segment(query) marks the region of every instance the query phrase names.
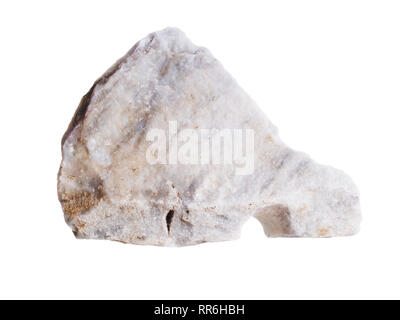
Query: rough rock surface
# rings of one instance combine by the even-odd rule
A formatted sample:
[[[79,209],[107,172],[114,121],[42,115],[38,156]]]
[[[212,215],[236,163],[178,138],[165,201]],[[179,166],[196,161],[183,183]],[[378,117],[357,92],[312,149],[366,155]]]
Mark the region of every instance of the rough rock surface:
[[[181,246],[213,241],[224,241],[238,238],[243,225],[252,215],[261,222],[268,237],[324,237],[353,235],[358,231],[360,222],[359,196],[356,188],[350,178],[339,170],[316,164],[307,155],[291,150],[280,140],[276,129],[256,105],[207,49],[197,47],[179,30],[169,28],[150,35],[138,43],[94,84],[88,93],[84,96],[62,141],[63,158],[58,179],[58,192],[66,220],[78,238],[107,239],[128,243],[167,246]],[[254,129],[254,170],[251,174],[239,175],[235,172],[235,165],[195,164],[150,164],[145,155],[152,142],[145,138],[151,128],[168,129],[170,121],[177,121],[178,132],[188,128],[198,132],[203,128]]]

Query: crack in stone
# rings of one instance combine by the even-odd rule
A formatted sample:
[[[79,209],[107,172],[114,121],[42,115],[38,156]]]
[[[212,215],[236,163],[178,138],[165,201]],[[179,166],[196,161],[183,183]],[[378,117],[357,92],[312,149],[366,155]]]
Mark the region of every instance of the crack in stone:
[[[168,232],[169,234],[170,232],[170,230],[173,219],[175,213],[174,210],[170,210],[167,215],[166,217],[166,221]]]

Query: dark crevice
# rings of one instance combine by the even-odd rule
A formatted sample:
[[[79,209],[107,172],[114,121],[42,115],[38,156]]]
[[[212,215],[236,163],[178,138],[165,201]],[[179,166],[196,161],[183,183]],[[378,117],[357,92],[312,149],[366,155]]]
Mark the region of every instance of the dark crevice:
[[[173,220],[174,214],[175,213],[174,210],[170,210],[167,215],[166,217],[166,221],[168,232],[169,234],[170,232],[171,224]]]

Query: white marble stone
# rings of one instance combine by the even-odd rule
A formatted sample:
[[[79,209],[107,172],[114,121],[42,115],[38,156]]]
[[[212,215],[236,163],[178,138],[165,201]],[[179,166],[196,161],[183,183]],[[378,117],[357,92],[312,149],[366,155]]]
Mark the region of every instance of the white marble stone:
[[[71,124],[63,139],[62,149],[63,157],[58,180],[58,192],[66,220],[78,238],[107,239],[135,244],[169,246],[193,245],[205,242],[237,239],[243,226],[249,218],[256,217],[262,224],[268,237],[325,237],[353,235],[359,231],[360,215],[358,191],[350,178],[339,170],[317,164],[306,155],[292,150],[281,141],[275,128],[258,107],[207,49],[195,46],[180,30],[169,28],[148,36],[135,45],[132,49],[98,80],[83,99]],[[145,154],[152,143],[145,138],[152,129],[168,130],[171,121],[176,121],[178,132],[189,128],[199,133],[203,129],[254,129],[254,172],[238,176],[235,165],[193,164],[150,164]]]

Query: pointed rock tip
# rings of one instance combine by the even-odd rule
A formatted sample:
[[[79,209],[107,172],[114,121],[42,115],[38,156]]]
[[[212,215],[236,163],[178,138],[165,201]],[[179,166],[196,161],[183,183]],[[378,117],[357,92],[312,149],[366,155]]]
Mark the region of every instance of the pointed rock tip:
[[[145,38],[142,41],[142,45],[150,47],[156,50],[164,51],[168,51],[176,53],[183,52],[194,52],[198,50],[198,47],[194,45],[184,32],[177,28],[173,27],[167,27],[167,28],[151,33]]]

